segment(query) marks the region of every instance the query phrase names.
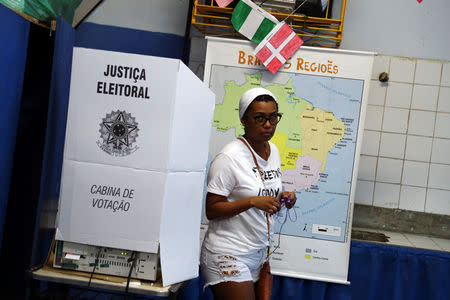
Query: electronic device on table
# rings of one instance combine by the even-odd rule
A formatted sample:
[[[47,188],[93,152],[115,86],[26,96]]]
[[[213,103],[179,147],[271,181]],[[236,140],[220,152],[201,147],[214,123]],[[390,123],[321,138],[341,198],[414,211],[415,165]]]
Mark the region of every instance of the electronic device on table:
[[[112,275],[124,277],[128,277],[132,268],[130,278],[132,278],[155,281],[156,279],[158,260],[158,254],[138,252],[128,250],[102,247],[63,241],[56,241],[53,265],[55,268],[59,268],[87,272],[91,273]]]

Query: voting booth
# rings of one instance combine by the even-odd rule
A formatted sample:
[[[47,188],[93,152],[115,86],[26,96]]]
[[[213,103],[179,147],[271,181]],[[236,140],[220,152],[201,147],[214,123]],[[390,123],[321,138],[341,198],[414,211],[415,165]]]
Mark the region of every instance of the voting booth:
[[[208,152],[209,139],[215,99],[214,95],[180,60],[74,47],[69,104],[56,234],[56,240],[151,253],[159,253],[163,285],[168,285],[198,276],[199,238],[203,189]]]

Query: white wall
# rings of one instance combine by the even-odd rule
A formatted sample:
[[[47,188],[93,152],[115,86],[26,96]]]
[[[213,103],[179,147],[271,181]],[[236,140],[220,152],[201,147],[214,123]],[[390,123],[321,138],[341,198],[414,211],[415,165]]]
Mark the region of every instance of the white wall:
[[[347,0],[346,11],[344,22],[343,41],[341,49],[364,50],[375,51],[381,54],[419,58],[450,60],[450,0],[424,0],[420,3],[415,0]],[[342,0],[337,0],[334,5],[335,9]]]
[[[404,58],[380,55],[375,58],[368,103],[356,191],[355,202],[361,204],[437,214],[450,215],[450,62],[444,61]],[[390,81],[382,84],[378,79],[378,74],[383,71],[390,74]]]
[[[185,32],[187,16],[189,4],[189,0],[103,0],[95,10],[86,18],[85,22],[90,22],[98,24],[115,26],[156,32],[169,33],[184,36]]]

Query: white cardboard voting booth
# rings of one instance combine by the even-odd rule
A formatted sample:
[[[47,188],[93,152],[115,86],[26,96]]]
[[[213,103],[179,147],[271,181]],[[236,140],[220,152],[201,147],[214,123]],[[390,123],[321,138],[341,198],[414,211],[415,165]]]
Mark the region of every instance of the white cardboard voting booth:
[[[214,108],[215,96],[180,60],[81,48],[74,48],[69,105],[56,235],[57,240],[154,253],[160,252],[163,285],[168,285],[198,276],[199,235],[203,189],[208,152],[210,129]]]

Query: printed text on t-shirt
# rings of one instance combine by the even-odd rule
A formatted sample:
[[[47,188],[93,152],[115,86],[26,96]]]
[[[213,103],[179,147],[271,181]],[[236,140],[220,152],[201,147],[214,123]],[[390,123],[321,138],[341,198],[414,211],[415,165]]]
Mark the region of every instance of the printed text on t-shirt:
[[[282,174],[281,172],[281,168],[279,168],[275,170],[268,170],[260,171],[261,175],[262,176],[264,180],[269,180],[277,178],[280,178]],[[253,167],[252,172],[253,170],[254,174],[257,174],[258,170],[257,167]]]
[[[280,188],[272,189],[274,188],[259,188],[258,195],[259,196],[272,196],[276,198],[277,198],[278,194],[280,190]]]

